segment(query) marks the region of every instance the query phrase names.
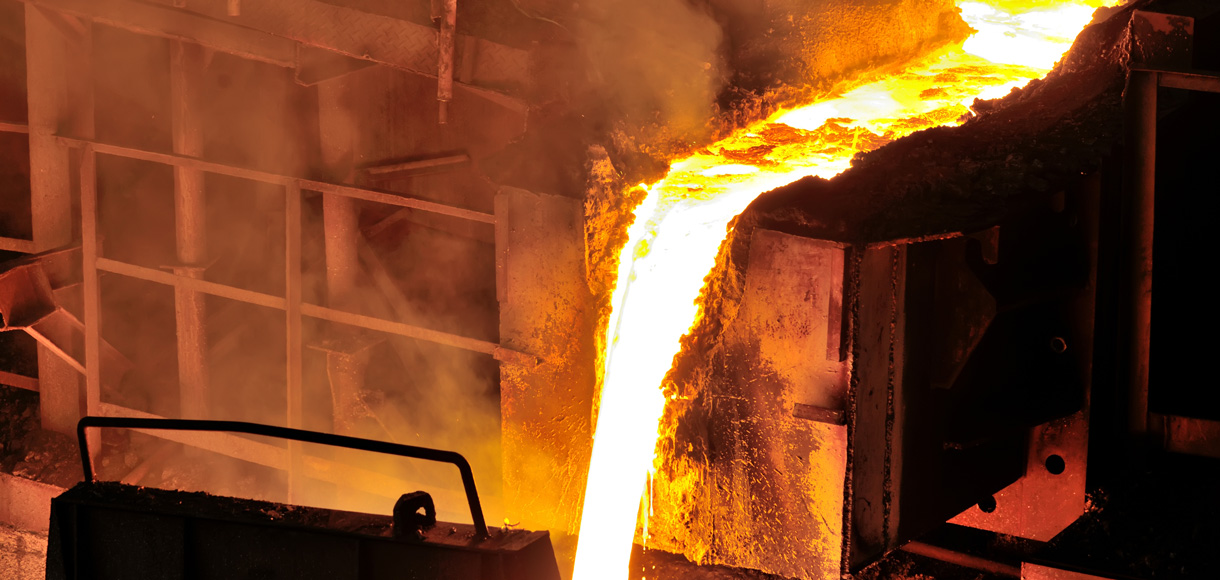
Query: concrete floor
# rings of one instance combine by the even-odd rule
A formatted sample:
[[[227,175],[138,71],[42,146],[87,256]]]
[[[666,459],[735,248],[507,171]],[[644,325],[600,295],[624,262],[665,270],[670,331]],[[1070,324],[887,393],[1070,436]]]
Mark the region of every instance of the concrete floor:
[[[10,580],[42,580],[45,576],[45,566],[48,536],[44,533],[28,532],[4,525],[0,525],[0,576]]]

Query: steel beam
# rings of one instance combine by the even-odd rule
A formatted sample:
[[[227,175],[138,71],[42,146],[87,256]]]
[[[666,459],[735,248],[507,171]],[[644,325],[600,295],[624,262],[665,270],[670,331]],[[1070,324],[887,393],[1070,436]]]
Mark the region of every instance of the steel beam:
[[[153,3],[134,0],[22,0],[29,6],[35,6],[89,19],[97,23],[141,34],[195,43],[252,60],[290,68],[296,65],[297,42],[235,24],[224,22]]]
[[[1181,71],[1158,71],[1159,85],[1163,87],[1213,93],[1220,93],[1220,75],[1215,73],[1198,71],[1189,72]]]
[[[37,392],[39,389],[39,382],[38,378],[26,376],[6,371],[0,370],[0,384],[31,391]]]
[[[0,237],[0,251],[8,251],[27,254],[34,253],[35,243],[31,240],[27,240],[4,237]]]
[[[451,206],[429,201],[405,197],[401,194],[381,191],[367,188],[283,175],[207,161],[191,157],[149,151],[89,140],[66,137],[56,137],[59,142],[75,146],[92,145],[96,153],[112,155],[170,165],[198,169],[202,171],[279,185],[298,184],[302,189],[335,194],[356,199],[420,210],[478,222],[495,224],[495,215]]]
[[[427,341],[490,355],[494,358],[503,362],[531,367],[540,363],[538,357],[516,350],[503,347],[495,343],[434,330],[418,326],[360,315],[311,304],[301,304],[301,311],[303,315],[348,325]],[[97,260],[99,270],[172,286],[183,286],[198,292],[280,310],[287,308],[284,298],[174,274],[104,258]]]

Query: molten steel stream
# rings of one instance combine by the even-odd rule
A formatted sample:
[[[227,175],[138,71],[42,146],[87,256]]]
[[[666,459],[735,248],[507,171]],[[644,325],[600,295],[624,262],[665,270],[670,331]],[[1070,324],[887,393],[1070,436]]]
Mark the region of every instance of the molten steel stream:
[[[994,99],[1047,73],[1090,19],[1095,7],[1117,3],[1112,0],[992,0],[959,3],[963,19],[978,32],[961,45],[948,47],[913,62],[900,74],[856,80],[837,96],[777,114],[672,165],[667,177],[649,187],[646,199],[634,212],[635,220],[622,253],[607,335],[606,365],[574,571],[574,580],[627,579],[631,546],[636,533],[641,497],[654,459],[659,423],[666,402],[660,386],[680,348],[680,338],[691,329],[698,317],[696,301],[731,220],[761,193],[814,174],[828,179],[848,168],[853,156],[925,128],[959,123],[975,98]]]

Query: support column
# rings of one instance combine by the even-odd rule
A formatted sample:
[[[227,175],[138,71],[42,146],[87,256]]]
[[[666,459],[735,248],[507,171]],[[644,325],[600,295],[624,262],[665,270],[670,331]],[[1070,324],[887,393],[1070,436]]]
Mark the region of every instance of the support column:
[[[1150,333],[1152,302],[1153,236],[1155,193],[1157,99],[1158,73],[1132,70],[1129,74],[1124,100],[1125,116],[1125,203],[1124,220],[1126,289],[1122,314],[1124,318],[1126,375],[1128,390],[1128,429],[1136,444],[1143,444],[1148,432],[1148,422]]]
[[[27,4],[25,10],[27,82],[33,243],[35,253],[69,245],[73,240],[73,175],[70,150],[56,141],[53,135],[62,134],[83,138],[93,138],[94,120],[91,75],[92,26],[87,22]],[[40,388],[40,416],[43,429],[72,434],[82,411],[81,377],[75,369],[44,346],[39,345],[37,354]]]
[[[286,425],[291,428],[304,428],[303,413],[303,355],[301,306],[302,302],[301,229],[301,189],[295,182],[285,188],[285,247],[286,355],[287,410]],[[290,441],[288,445],[289,455],[288,484],[288,501],[300,503],[302,494],[300,475],[304,472],[302,443]]]
[[[328,193],[323,195],[323,216],[328,303],[331,308],[360,314],[359,298],[357,294],[360,266],[358,254],[360,230],[358,220],[360,211],[352,198]],[[351,93],[350,80],[344,77],[318,83],[319,130],[322,160],[332,180],[348,184],[353,181],[357,124],[349,104]],[[368,345],[353,332],[349,337],[328,337],[319,348],[327,352],[327,367],[333,405],[333,429],[335,433],[352,434],[361,406],[359,398],[368,361],[367,355],[360,355]]]
[[[209,414],[206,318],[205,295],[179,286],[175,288],[175,305],[181,417],[186,418],[207,418]],[[174,153],[199,158],[203,156],[202,116],[200,109],[200,96],[205,65],[204,49],[197,45],[175,40],[170,47],[170,70]],[[206,198],[202,171],[179,166],[175,168],[176,272],[180,275],[202,279],[207,253],[206,216]]]
[[[349,310],[355,306],[354,295],[359,273],[358,250],[358,211],[352,198],[328,193],[323,195],[323,205],[328,298],[328,305],[333,308]],[[346,77],[318,83],[319,132],[322,160],[331,179],[343,183],[351,183],[353,178],[356,134],[355,120],[346,101],[350,93],[350,82]]]

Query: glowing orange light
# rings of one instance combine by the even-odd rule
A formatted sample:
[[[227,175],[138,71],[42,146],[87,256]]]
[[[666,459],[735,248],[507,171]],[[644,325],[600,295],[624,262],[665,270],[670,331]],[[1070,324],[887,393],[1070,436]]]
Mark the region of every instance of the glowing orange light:
[[[680,347],[680,340],[697,318],[696,300],[724,238],[728,223],[761,193],[814,174],[828,179],[846,169],[855,153],[872,149],[921,129],[958,123],[975,98],[994,98],[1045,74],[1070,46],[1072,40],[1106,0],[992,0],[988,2],[960,2],[963,18],[978,32],[963,44],[929,54],[894,76],[857,80],[835,97],[781,113],[738,132],[691,157],[675,162],[664,179],[646,188],[649,194],[636,210],[627,245],[622,251],[609,326],[603,388],[582,516],[574,579],[626,578],[641,496],[652,462],[665,400],[660,385]]]

